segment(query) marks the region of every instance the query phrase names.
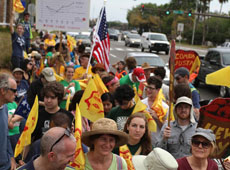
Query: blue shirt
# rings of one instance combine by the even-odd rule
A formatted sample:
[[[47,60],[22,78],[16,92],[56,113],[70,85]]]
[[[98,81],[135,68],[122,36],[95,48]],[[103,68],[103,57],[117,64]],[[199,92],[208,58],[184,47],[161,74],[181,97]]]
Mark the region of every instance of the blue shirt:
[[[196,88],[190,83],[189,82],[189,86],[191,90],[192,96],[192,100],[194,108],[200,108],[200,102],[199,104],[200,98],[200,96]]]
[[[20,102],[19,101],[22,96],[25,96],[29,87],[29,85],[27,81],[23,79],[24,80],[21,80],[19,85],[17,85],[17,95],[15,99],[16,102]]]
[[[21,37],[15,32],[11,34],[12,36],[12,52],[13,50],[12,56],[17,57],[23,58],[24,54],[23,56],[23,51],[25,48],[25,41],[24,36],[21,36]]]
[[[0,108],[0,142],[0,170],[6,170],[10,168],[11,164],[11,157],[13,157],[13,153],[10,141],[8,130],[8,109],[6,104],[5,104],[1,107]]]

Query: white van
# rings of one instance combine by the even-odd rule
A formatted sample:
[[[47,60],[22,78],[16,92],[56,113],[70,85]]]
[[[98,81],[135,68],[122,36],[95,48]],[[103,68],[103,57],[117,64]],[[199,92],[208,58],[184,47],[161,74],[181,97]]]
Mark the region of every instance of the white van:
[[[144,32],[142,33],[141,42],[141,46],[142,52],[146,49],[148,49],[150,52],[155,51],[158,53],[160,51],[165,51],[166,55],[168,55],[170,47],[170,43],[169,43],[165,34],[159,33],[148,32]]]

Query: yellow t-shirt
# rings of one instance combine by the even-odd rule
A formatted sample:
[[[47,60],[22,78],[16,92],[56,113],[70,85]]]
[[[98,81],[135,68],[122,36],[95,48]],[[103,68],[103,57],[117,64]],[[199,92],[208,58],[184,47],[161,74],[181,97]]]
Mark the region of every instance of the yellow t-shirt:
[[[80,79],[78,78],[84,77],[82,76],[86,73],[86,69],[81,66],[81,67],[76,68],[74,74],[73,79]],[[89,66],[88,73],[88,75],[92,75],[92,71],[91,70],[92,66]]]

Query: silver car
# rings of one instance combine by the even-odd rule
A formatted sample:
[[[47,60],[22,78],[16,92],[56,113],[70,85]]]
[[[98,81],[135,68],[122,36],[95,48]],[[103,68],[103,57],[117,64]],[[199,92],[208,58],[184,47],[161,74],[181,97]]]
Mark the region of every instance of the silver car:
[[[141,42],[141,36],[138,34],[127,34],[126,38],[125,39],[125,46],[135,46],[139,47]]]

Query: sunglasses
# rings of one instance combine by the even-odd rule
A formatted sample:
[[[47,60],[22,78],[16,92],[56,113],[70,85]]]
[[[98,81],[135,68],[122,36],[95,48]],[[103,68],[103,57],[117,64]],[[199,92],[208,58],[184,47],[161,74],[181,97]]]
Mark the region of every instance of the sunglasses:
[[[209,142],[202,142],[198,140],[194,140],[193,138],[192,143],[192,145],[196,147],[200,147],[199,146],[201,143],[202,147],[206,149],[210,147],[211,145],[211,143]]]
[[[6,88],[9,90],[13,92],[14,93],[18,92],[17,91],[17,89],[10,88]]]
[[[70,137],[71,136],[71,132],[69,128],[67,128],[62,136],[55,141],[57,142],[53,142],[55,143],[51,146],[50,151],[51,153],[52,151],[52,150],[55,145],[62,140],[62,137],[63,139],[65,135],[66,136]]]

